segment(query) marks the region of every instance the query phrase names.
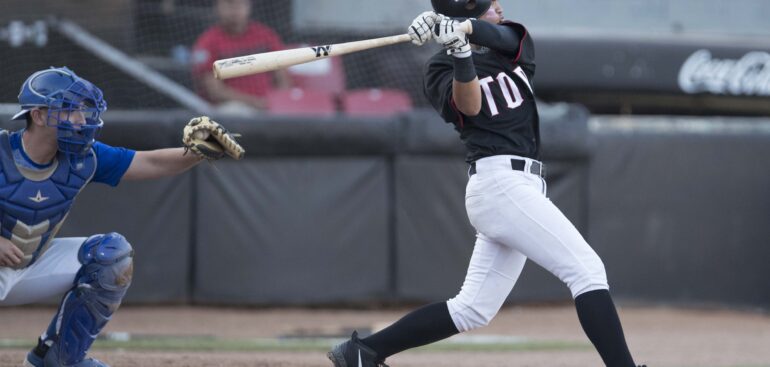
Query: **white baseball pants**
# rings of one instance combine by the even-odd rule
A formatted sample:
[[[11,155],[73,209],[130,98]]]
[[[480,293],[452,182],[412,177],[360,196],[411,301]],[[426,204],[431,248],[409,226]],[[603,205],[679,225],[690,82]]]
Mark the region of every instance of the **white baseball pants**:
[[[466,210],[471,223],[477,232],[477,238],[464,283],[458,295],[447,302],[450,314],[458,330],[462,332],[487,325],[499,310],[515,284],[528,258],[556,276],[570,288],[573,297],[589,291],[608,288],[605,270],[602,261],[572,224],[546,196],[546,183],[539,175],[528,173],[532,159],[508,155],[499,155],[476,160],[476,173],[470,177],[466,189]],[[525,172],[512,170],[511,159],[526,160]]]

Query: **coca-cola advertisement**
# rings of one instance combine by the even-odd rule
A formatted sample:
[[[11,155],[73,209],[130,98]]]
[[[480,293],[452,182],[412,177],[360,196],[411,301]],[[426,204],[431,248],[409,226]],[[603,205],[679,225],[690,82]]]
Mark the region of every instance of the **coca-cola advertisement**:
[[[709,49],[700,49],[695,52],[685,61],[680,70],[678,79],[679,87],[686,93],[695,93],[706,92],[717,94],[755,96],[770,96],[770,53],[762,51],[751,51],[737,59],[714,57]]]
[[[624,38],[608,36],[602,39],[584,38],[539,37],[537,53],[537,71],[533,86],[539,98],[549,101],[568,101],[584,104],[594,113],[765,115],[770,114],[770,41],[754,39],[731,42],[725,39],[714,39],[687,37],[672,38],[652,37],[646,39]]]

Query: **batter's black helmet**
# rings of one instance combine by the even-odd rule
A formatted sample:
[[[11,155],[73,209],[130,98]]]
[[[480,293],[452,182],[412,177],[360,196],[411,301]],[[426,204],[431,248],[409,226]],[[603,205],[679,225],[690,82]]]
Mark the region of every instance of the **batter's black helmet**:
[[[433,8],[436,13],[442,14],[450,17],[471,18],[477,18],[485,13],[489,8],[491,6],[492,0],[431,0]]]

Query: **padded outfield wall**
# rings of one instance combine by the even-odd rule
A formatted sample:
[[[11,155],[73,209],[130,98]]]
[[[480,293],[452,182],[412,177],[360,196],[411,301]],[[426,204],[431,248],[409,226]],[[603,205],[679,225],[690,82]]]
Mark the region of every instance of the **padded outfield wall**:
[[[217,117],[232,130],[241,132],[248,154],[244,161],[204,164],[182,176],[150,182],[125,182],[113,189],[96,183],[82,194],[61,233],[62,237],[114,231],[124,233],[136,248],[136,275],[127,303],[183,303],[241,305],[294,304],[347,304],[436,301],[452,297],[460,288],[475,236],[465,214],[463,199],[467,171],[457,133],[427,110],[391,119],[307,119],[268,117],[247,120]],[[765,259],[769,258],[770,174],[770,121],[761,119],[622,118],[589,117],[583,108],[558,104],[541,109],[545,161],[548,165],[549,195],[587,238],[605,262],[613,291],[619,300],[662,303],[717,304],[768,308],[770,297]],[[101,140],[141,150],[176,146],[189,112],[110,112]],[[530,262],[510,298],[514,302],[569,301],[567,287]]]

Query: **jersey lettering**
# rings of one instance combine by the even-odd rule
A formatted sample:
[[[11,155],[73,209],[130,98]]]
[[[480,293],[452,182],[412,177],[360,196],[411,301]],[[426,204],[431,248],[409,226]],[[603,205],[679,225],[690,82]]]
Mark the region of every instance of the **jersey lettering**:
[[[514,109],[522,105],[524,100],[519,89],[516,85],[513,79],[504,72],[500,72],[496,78],[504,98],[509,109]],[[495,116],[499,114],[498,108],[493,96],[492,91],[490,86],[494,81],[493,77],[489,76],[479,80],[479,81],[490,109],[490,115]]]
[[[527,86],[532,94],[534,95],[534,91],[525,72],[524,71],[520,66],[516,66],[518,67],[514,70],[514,72]]]
[[[489,84],[494,81],[492,77],[489,76],[479,80],[482,89],[484,93],[490,108],[491,116],[495,116],[499,114],[496,104],[495,104]]]
[[[507,104],[507,107],[511,109],[515,109],[523,103],[523,99],[519,90],[514,81],[505,73],[501,72],[497,77],[498,83],[500,84],[502,92]],[[513,94],[513,100],[511,97],[511,91]]]

